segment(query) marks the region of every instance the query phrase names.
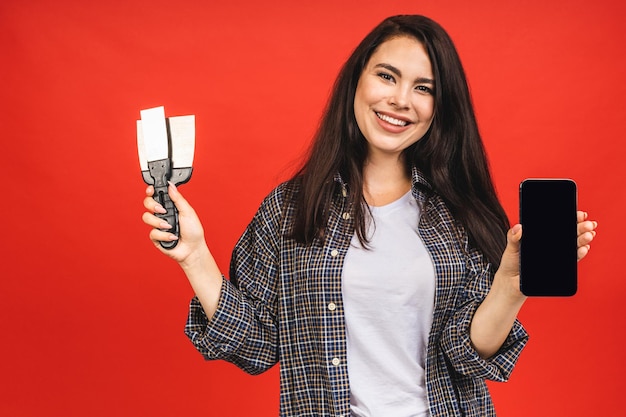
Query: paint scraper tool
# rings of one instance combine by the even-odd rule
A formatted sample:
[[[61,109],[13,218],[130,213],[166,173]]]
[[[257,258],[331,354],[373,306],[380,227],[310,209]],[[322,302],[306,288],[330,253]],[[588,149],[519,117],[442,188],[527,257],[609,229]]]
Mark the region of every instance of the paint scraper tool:
[[[195,115],[170,117],[166,118],[163,106],[139,111],[142,119],[137,121],[137,137],[138,153],[143,180],[149,185],[153,185],[155,190],[153,198],[165,208],[168,213],[156,215],[168,223],[172,228],[164,229],[180,237],[178,218],[178,211],[169,196],[167,188],[170,181],[177,186],[186,183],[191,178],[195,144]],[[160,243],[163,248],[170,249],[176,247],[177,241],[164,242]]]

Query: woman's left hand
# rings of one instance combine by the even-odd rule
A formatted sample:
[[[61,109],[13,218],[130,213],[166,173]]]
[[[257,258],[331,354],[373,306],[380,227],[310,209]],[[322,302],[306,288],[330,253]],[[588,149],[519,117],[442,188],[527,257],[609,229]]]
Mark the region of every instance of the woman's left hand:
[[[524,297],[520,290],[519,261],[519,257],[520,241],[522,237],[522,227],[519,223],[511,228],[507,234],[507,245],[503,254],[500,266],[496,274],[499,284],[503,284],[509,288],[509,294],[513,296]],[[577,256],[579,261],[586,256],[590,249],[590,245],[596,234],[597,222],[588,220],[588,213],[581,211],[577,211]]]
[[[522,235],[522,228],[521,224],[516,224],[507,232],[507,245],[503,254],[499,268],[495,274],[493,283],[489,292],[475,313],[470,330],[470,337],[475,348],[481,357],[488,358],[495,354],[500,348],[510,331],[519,311],[527,298],[520,290],[520,242]],[[577,213],[577,254],[579,260],[586,256],[589,251],[591,242],[596,234],[597,222],[587,220],[587,213],[581,211]]]

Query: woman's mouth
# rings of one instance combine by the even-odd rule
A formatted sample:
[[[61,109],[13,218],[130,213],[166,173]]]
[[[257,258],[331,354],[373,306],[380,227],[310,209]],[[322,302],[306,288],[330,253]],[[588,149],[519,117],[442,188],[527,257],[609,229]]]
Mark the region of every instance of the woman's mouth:
[[[409,124],[409,122],[403,120],[397,119],[387,115],[376,112],[377,117],[382,120],[395,126],[403,127]]]

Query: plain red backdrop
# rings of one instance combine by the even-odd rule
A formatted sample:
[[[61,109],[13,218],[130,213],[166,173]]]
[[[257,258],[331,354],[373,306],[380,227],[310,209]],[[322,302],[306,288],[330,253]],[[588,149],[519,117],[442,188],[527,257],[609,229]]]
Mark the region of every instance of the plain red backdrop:
[[[569,299],[530,299],[520,315],[532,338],[508,384],[490,384],[499,416],[622,415],[624,317],[626,313],[621,224],[624,196],[623,100],[626,96],[625,3],[617,0],[512,2],[325,0],[306,2],[235,0],[229,2],[140,0],[86,2],[75,0],[4,0],[0,6],[1,99],[0,106],[3,234],[0,291],[0,416],[91,416],[278,415],[278,368],[254,378],[223,362],[205,363],[182,333],[191,291],[179,267],[153,249],[141,220],[143,191],[136,152],[135,123],[141,109],[164,104],[168,115],[196,114],[197,140],[194,178],[180,189],[201,214],[209,243],[222,269],[226,272],[232,247],[264,196],[294,170],[314,131],[338,69],[359,40],[385,16],[402,13],[421,13],[437,19],[455,39],[467,72],[498,190],[512,222],[516,220],[518,183],[526,177],[571,177],[579,183],[579,205],[601,223],[589,257],[579,265],[580,293]]]

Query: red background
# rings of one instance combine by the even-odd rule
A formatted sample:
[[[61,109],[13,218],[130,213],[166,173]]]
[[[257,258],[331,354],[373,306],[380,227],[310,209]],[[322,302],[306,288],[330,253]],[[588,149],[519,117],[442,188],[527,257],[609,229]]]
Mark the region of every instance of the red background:
[[[571,177],[579,183],[579,205],[601,223],[590,256],[579,265],[580,291],[573,299],[529,299],[520,315],[532,338],[508,384],[490,384],[499,416],[622,415],[623,404],[625,288],[620,213],[625,206],[623,133],[626,62],[624,51],[626,6],[619,0],[494,2],[440,1],[319,0],[314,2],[200,1],[154,1],[4,0],[0,6],[1,96],[2,239],[0,293],[0,416],[89,416],[278,415],[278,368],[254,378],[223,362],[205,363],[182,334],[191,290],[178,266],[154,250],[141,221],[143,186],[137,161],[135,123],[141,109],[165,104],[167,115],[196,114],[197,138],[194,179],[181,189],[202,216],[209,243],[224,272],[234,243],[268,191],[293,171],[317,124],[336,72],[360,39],[386,15],[419,12],[435,18],[450,32],[464,61],[498,190],[512,221],[516,220],[518,182],[527,177]]]

